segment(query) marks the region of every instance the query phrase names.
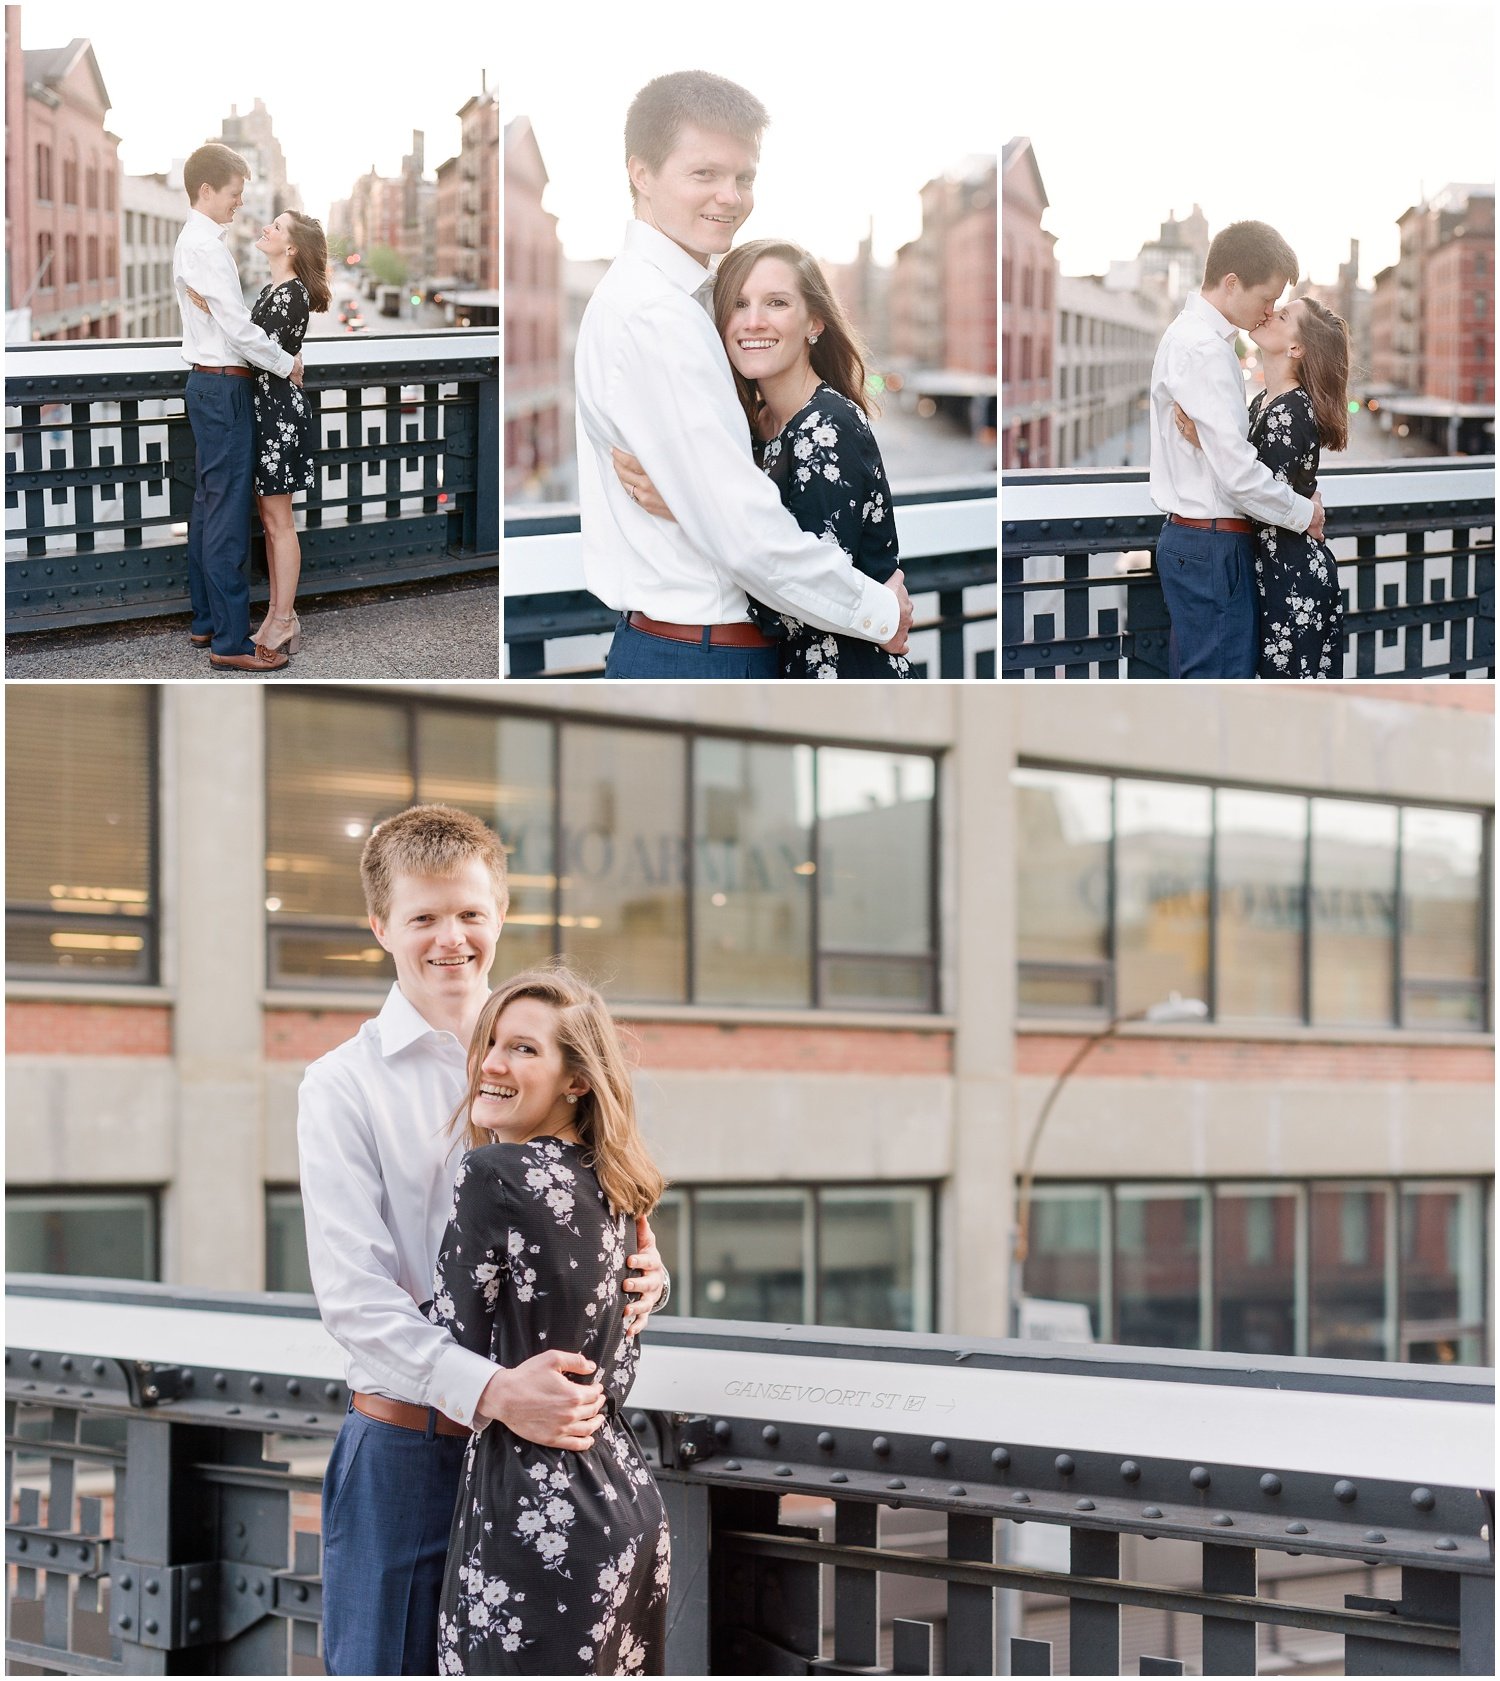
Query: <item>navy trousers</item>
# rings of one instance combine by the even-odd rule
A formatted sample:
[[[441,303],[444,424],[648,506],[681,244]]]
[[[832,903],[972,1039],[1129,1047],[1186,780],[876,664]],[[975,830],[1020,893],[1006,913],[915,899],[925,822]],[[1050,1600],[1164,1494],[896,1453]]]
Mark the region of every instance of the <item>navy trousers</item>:
[[[468,1438],[423,1433],[372,1419],[350,1408],[330,1456],[323,1485],[323,1631],[325,1664],[328,1674],[349,1676],[434,1675],[437,1667],[438,1617],[448,1541]]]
[[[658,636],[633,628],[623,614],[616,626],[604,672],[606,678],[635,679],[775,679],[779,672],[776,646],[748,648],[712,645],[707,639],[707,626],[703,642],[691,643]]]
[[[1167,522],[1163,525],[1157,548],[1157,567],[1171,622],[1169,669],[1173,678],[1252,678],[1257,672],[1257,596],[1254,578],[1254,537],[1249,533],[1202,530]]]
[[[196,483],[189,529],[188,564],[193,634],[212,636],[212,651],[226,656],[253,652],[249,634],[249,567],[254,438],[251,380],[240,376],[191,373],[187,379],[186,408],[196,447]]]

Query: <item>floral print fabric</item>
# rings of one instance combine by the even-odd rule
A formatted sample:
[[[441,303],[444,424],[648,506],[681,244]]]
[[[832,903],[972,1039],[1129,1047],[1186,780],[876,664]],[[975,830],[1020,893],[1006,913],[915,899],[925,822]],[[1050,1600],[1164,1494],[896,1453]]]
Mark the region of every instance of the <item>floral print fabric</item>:
[[[819,385],[808,402],[762,450],[761,465],[778,487],[783,503],[803,530],[837,543],[858,570],[884,584],[898,567],[898,546],[890,491],[879,450],[864,411],[825,383]],[[821,631],[751,601],[751,619],[771,635],[783,626],[778,643],[780,676],[800,678],[909,678],[909,662],[861,639]]]
[[[1336,561],[1327,545],[1281,527],[1258,526],[1256,538],[1256,576],[1260,610],[1258,675],[1263,678],[1329,679],[1343,675],[1344,608]],[[1250,441],[1276,478],[1291,485],[1299,495],[1313,496],[1321,451],[1313,408],[1308,394],[1299,386],[1267,402],[1264,390],[1257,395],[1250,410]]]
[[[255,493],[262,495],[287,494],[314,487],[311,407],[302,389],[289,380],[257,369],[253,387],[255,446]],[[301,349],[310,317],[310,297],[301,280],[295,278],[264,289],[251,310],[251,319],[293,357]]]
[[[450,1541],[439,1623],[438,1671],[443,1674],[636,1675],[662,1673],[669,1574],[669,1531],[661,1496],[621,1410],[635,1375],[639,1344],[624,1335],[626,1256],[634,1225],[611,1211],[579,1146],[540,1137],[524,1145],[493,1144],[468,1153],[456,1177],[453,1212],[442,1243],[429,1318],[447,1327],[461,1344],[510,1367],[552,1347],[590,1357],[605,1388],[607,1420],[587,1454],[540,1448],[494,1423],[470,1441]]]

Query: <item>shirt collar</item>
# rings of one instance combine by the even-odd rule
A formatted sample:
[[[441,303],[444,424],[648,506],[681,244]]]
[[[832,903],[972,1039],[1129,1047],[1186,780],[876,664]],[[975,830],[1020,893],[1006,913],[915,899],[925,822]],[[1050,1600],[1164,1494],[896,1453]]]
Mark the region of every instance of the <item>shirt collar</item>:
[[[458,1042],[451,1033],[433,1027],[404,995],[398,983],[394,982],[377,1019],[382,1055],[388,1058],[399,1053],[426,1036]]]
[[[636,219],[627,224],[625,249],[656,267],[671,282],[690,295],[696,296],[713,283],[714,273],[712,266],[705,268],[668,237],[644,221]]]
[[[189,211],[188,224],[200,238],[211,237],[217,240],[223,240],[228,232],[228,225],[217,223],[193,206]]]
[[[1198,316],[1214,333],[1232,344],[1240,330],[1231,322],[1199,292],[1189,294],[1184,307]]]

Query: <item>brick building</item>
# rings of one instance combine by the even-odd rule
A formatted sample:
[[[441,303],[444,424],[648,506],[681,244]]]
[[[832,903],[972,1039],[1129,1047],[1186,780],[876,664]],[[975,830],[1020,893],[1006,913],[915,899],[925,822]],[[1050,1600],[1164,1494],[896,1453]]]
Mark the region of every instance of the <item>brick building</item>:
[[[88,40],[78,37],[61,47],[23,51],[20,47],[19,8],[7,7],[7,309],[29,308],[29,338],[41,340],[119,337],[121,332],[119,139],[104,127],[111,102],[94,52]]]
[[[542,206],[548,175],[530,120],[522,116],[505,125],[505,258],[504,312],[505,496],[512,501],[545,491],[548,479],[563,457],[561,410],[567,379],[562,357],[563,257],[556,216]]]
[[[123,336],[134,338],[180,337],[182,330],[178,305],[172,283],[172,263],[176,241],[190,211],[180,174],[173,178],[163,174],[122,177],[121,194],[123,274]]]
[[[1422,390],[1425,395],[1459,404],[1493,403],[1495,364],[1494,312],[1495,238],[1494,196],[1492,190],[1485,194],[1473,191],[1460,206],[1443,214],[1424,265],[1422,292]]]
[[[264,227],[283,211],[304,209],[300,192],[288,179],[284,151],[275,134],[272,117],[263,100],[256,97],[250,112],[243,113],[233,104],[216,139],[243,156],[252,173],[243,191],[242,205],[230,227],[226,242],[244,285],[259,288],[266,278],[266,260],[254,247]]]
[[[1054,393],[1052,356],[1056,333],[1055,300],[1058,266],[1054,251],[1056,236],[1041,227],[1048,200],[1031,142],[1022,136],[1006,143],[1002,157],[1001,290],[1002,465],[1006,468],[1045,467],[1054,465],[1051,413]]]
[[[486,90],[468,100],[460,109],[461,145],[459,156],[458,274],[472,290],[498,292],[500,285],[499,223],[498,204],[500,148],[498,101],[495,92]]]
[[[920,235],[898,250],[889,290],[889,331],[892,357],[914,368],[993,376],[996,371],[996,302],[995,271],[997,174],[994,157],[973,157],[943,176],[928,181],[921,190],[922,222]]]

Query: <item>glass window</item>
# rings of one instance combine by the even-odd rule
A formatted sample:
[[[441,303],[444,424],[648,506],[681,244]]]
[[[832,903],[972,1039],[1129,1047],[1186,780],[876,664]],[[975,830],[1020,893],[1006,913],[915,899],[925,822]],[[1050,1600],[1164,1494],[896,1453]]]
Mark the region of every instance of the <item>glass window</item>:
[[[1293,1021],[1303,1020],[1302,965],[1308,802],[1295,796],[1220,789],[1216,797],[1216,890],[1217,894],[1216,1009],[1220,1019],[1245,1018]]]
[[[147,685],[60,684],[16,686],[6,698],[6,963],[10,977],[142,982],[155,979],[155,696]]]
[[[1379,1360],[1390,1357],[1392,1305],[1386,1236],[1390,1197],[1386,1187],[1314,1186],[1310,1201],[1310,1303],[1309,1354],[1318,1357]]]
[[[1109,1340],[1104,1261],[1107,1250],[1105,1193],[1098,1190],[1051,1187],[1033,1190],[1029,1219],[1028,1253],[1023,1268],[1023,1289],[1028,1298],[1077,1303],[1087,1306],[1095,1340]]]
[[[691,1313],[692,1280],[687,1247],[688,1237],[687,1203],[684,1193],[677,1189],[669,1189],[650,1217],[650,1223],[665,1267],[672,1281],[668,1303],[662,1312],[675,1315],[687,1315]]]
[[[403,705],[369,699],[276,695],[266,709],[268,789],[267,905],[272,977],[283,985],[344,987],[389,984],[395,971],[370,931],[359,870],[362,848],[376,824],[413,803],[408,715]]]
[[[274,1292],[311,1293],[312,1287],[307,1250],[302,1198],[298,1190],[268,1190],[266,1194],[266,1290]]]
[[[1017,933],[1021,969],[1019,1002],[1025,1011],[1106,1010],[1109,1001],[1110,841],[1112,820],[1110,783],[1107,778],[1022,768],[1014,773],[1018,870]]]
[[[1484,1363],[1483,1250],[1478,1185],[1403,1187],[1401,1210],[1402,1232],[1402,1293],[1403,1315],[1400,1359],[1413,1362],[1478,1365]]]
[[[934,761],[927,756],[887,754],[824,747],[817,754],[818,859],[817,870],[823,1004],[873,1008],[924,1009],[933,1007],[932,851],[931,840],[936,775]]]
[[[561,950],[556,923],[556,889],[553,808],[553,727],[536,719],[442,709],[421,709],[417,715],[418,801],[454,805],[479,817],[500,835],[507,857],[510,903],[496,965],[507,976],[546,961]]]
[[[813,863],[813,749],[705,738],[694,743],[693,782],[695,995],[698,1002],[809,1005],[812,1001],[811,930]]]
[[[693,1312],[699,1317],[806,1323],[812,1318],[809,1296],[811,1245],[811,1200],[804,1190],[738,1189],[698,1191],[694,1196],[693,1269]]]
[[[685,935],[685,741],[667,732],[569,725],[563,729],[561,751],[562,821],[561,905],[567,955],[587,972],[606,981],[614,994],[639,1000],[682,1002],[687,998]]]
[[[827,1187],[819,1192],[818,1262],[819,1304],[817,1317],[820,1324],[906,1331],[929,1331],[931,1284],[927,1261],[931,1253],[929,1222],[930,1194],[920,1189],[897,1190]]]
[[[6,1271],[133,1279],[158,1280],[156,1194],[149,1192],[14,1192],[6,1194]]]
[[[1214,1205],[1214,1269],[1218,1328],[1214,1346],[1221,1350],[1252,1354],[1295,1355],[1298,1351],[1296,1300],[1299,1202],[1295,1191],[1257,1187],[1225,1187],[1218,1191]]]
[[[1404,985],[1403,1020],[1406,1025],[1476,1027],[1482,1026],[1481,880],[1483,853],[1483,827],[1479,814],[1406,808],[1401,821],[1402,967]]]
[[[1200,1189],[1132,1187],[1119,1190],[1116,1201],[1116,1290],[1118,1306],[1118,1339],[1119,1343],[1161,1347],[1199,1348],[1205,1346],[1203,1318],[1204,1292],[1203,1218],[1205,1193]]]
[[[1123,780],[1117,784],[1117,869],[1118,1011],[1127,1014],[1142,1010],[1176,992],[1187,998],[1208,998],[1208,903],[1211,795],[1208,788]]]
[[[1385,1025],[1393,1021],[1394,922],[1397,815],[1396,808],[1341,800],[1312,801],[1311,882],[1312,954],[1312,1019],[1320,1024]]]

